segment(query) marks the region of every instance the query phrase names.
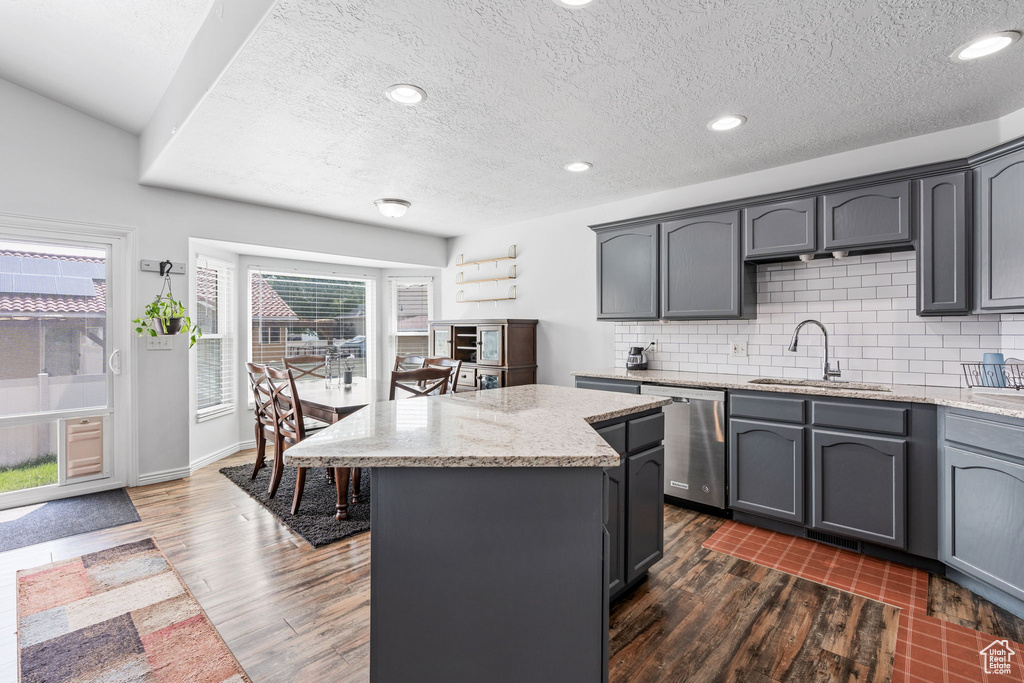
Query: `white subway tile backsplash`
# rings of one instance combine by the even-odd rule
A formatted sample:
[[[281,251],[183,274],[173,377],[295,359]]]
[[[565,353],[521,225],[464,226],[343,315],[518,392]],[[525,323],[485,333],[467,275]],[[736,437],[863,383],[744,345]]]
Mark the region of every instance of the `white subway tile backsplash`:
[[[797,322],[816,317],[829,328],[831,355],[841,363],[844,380],[954,387],[963,385],[961,362],[980,362],[985,351],[1001,351],[1009,357],[1024,356],[1024,314],[949,316],[923,318],[916,316],[916,265],[913,252],[848,257],[840,261],[829,259],[761,265],[757,267],[758,317],[752,321],[727,321],[619,323],[615,326],[614,356],[616,365],[623,364],[629,347],[658,339],[658,345],[650,357],[650,367],[657,369],[811,379],[821,379],[822,336],[814,326],[803,329],[797,353],[785,351]],[[730,340],[738,338],[747,341],[748,356],[732,358]]]

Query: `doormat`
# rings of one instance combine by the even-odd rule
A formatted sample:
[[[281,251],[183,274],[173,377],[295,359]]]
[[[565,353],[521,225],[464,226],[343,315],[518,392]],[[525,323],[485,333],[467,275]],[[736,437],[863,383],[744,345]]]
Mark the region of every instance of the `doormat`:
[[[111,490],[47,502],[42,504],[0,511],[0,552],[6,551],[75,535],[141,521],[137,511],[125,489]]]
[[[188,681],[192,683],[249,683],[249,679],[214,626],[152,537],[68,560],[17,572],[17,585],[19,665],[22,683],[75,683],[87,681]]]

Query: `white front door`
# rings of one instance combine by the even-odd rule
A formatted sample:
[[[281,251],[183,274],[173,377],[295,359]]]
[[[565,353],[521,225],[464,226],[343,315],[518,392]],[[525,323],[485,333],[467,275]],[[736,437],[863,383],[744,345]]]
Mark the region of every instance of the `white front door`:
[[[128,331],[127,284],[128,235],[111,230],[40,227],[30,220],[0,219],[0,509],[126,485],[133,478],[127,456],[130,415],[126,412]]]

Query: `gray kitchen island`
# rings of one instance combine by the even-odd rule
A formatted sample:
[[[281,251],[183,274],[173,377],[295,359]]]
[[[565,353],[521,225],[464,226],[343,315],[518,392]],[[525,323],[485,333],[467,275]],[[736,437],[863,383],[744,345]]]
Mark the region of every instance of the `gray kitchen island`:
[[[516,387],[372,404],[286,451],[285,462],[290,467],[372,467],[371,512],[371,680],[379,682],[542,681],[604,681],[608,675],[608,499],[605,468],[619,466],[620,456],[592,426],[659,412],[668,399],[542,385]]]

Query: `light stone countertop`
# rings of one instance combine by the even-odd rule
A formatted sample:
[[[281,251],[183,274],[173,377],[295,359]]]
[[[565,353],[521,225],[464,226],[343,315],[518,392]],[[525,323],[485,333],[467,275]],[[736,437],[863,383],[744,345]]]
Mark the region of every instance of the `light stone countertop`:
[[[620,457],[589,424],[663,407],[671,399],[544,385],[527,385],[506,388],[373,403],[285,451],[284,462],[286,466],[301,467],[604,467],[619,465]]]
[[[735,389],[781,393],[793,393],[835,397],[920,403],[944,406],[1024,419],[1024,391],[1004,394],[990,394],[968,389],[871,383],[875,386],[887,387],[890,391],[872,391],[844,388],[842,382],[835,382],[835,386],[821,387],[816,384],[800,384],[801,380],[790,380],[794,385],[762,384],[750,384],[751,380],[762,379],[753,376],[661,370],[629,371],[624,368],[608,368],[594,371],[575,371],[572,376],[635,381],[640,382],[703,388]]]

